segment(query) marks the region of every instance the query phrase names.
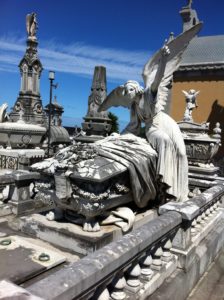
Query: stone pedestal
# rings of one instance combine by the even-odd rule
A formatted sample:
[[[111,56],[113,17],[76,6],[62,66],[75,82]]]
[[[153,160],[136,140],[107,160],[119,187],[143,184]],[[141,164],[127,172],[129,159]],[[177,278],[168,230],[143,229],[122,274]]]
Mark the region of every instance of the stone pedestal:
[[[83,256],[91,253],[98,249],[99,249],[108,244],[119,239],[123,236],[122,230],[115,225],[111,225],[101,226],[101,231],[95,232],[89,232],[83,231],[82,226],[81,226],[64,221],[64,222],[49,221],[45,216],[41,215],[33,214],[34,215],[21,217],[19,226],[21,231],[27,234],[30,234],[39,238],[47,241],[53,244],[67,249],[81,256]],[[153,210],[149,210],[146,212],[137,214],[133,225],[133,229],[136,229],[157,217],[157,212]]]

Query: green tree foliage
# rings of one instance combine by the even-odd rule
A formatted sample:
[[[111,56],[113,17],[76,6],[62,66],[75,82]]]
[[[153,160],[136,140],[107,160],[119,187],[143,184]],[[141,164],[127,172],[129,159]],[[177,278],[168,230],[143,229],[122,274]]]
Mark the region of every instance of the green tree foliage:
[[[109,111],[108,116],[111,120],[111,125],[112,125],[111,129],[109,133],[110,134],[114,132],[119,133],[119,127],[118,118],[114,113],[110,112]]]

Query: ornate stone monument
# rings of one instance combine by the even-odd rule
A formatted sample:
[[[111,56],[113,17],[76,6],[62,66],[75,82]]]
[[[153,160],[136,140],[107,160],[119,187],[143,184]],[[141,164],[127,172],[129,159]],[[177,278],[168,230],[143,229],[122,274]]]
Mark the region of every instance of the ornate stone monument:
[[[21,75],[21,85],[19,95],[11,113],[8,115],[6,111],[7,105],[3,104],[0,109],[0,144],[2,148],[0,150],[0,158],[1,162],[11,160],[9,159],[18,160],[23,155],[23,160],[32,159],[32,161],[37,161],[44,157],[44,150],[39,148],[42,144],[42,139],[46,132],[46,116],[43,110],[39,87],[40,78],[42,70],[42,65],[38,57],[37,50],[37,46],[38,44],[36,36],[37,26],[36,13],[27,14],[26,21],[26,25],[28,37],[27,40],[27,48],[24,56],[20,62],[19,67]],[[1,168],[6,168],[10,165],[5,164],[1,164]]]
[[[82,123],[82,128],[86,133],[86,137],[79,137],[78,140],[88,142],[93,142],[107,136],[111,128],[110,120],[106,111],[98,112],[99,107],[105,99],[107,95],[106,72],[106,68],[102,66],[96,66],[94,70],[94,74],[91,89],[91,93],[88,100],[88,109],[87,114],[84,118],[84,123]]]
[[[20,62],[19,67],[21,75],[21,85],[19,95],[11,113],[10,114],[10,119],[14,122],[22,119],[24,122],[34,124],[39,124],[43,125],[46,121],[46,117],[44,113],[41,99],[40,94],[40,78],[43,68],[39,58],[37,49],[38,43],[36,35],[37,27],[36,13],[32,13],[27,15],[26,20],[26,25],[28,37],[27,40],[27,46],[26,51],[24,56]]]
[[[149,203],[158,205],[171,199],[178,201],[186,201],[188,194],[188,169],[186,151],[182,135],[178,126],[174,120],[162,111],[168,96],[169,91],[167,87],[172,79],[173,73],[178,67],[179,59],[189,42],[201,28],[200,23],[163,46],[144,67],[145,90],[135,81],[131,80],[113,90],[101,105],[96,96],[105,96],[104,85],[96,85],[100,76],[96,71],[93,83],[93,89],[89,100],[88,121],[99,119],[98,111],[104,113],[110,106],[122,106],[131,108],[131,120],[122,135],[111,135],[92,144],[78,143],[70,146],[59,151],[55,157],[33,165],[32,169],[49,177],[49,182],[54,182],[55,192],[53,187],[40,191],[44,198],[51,194],[51,198],[55,199],[56,205],[76,220],[80,215],[84,215],[83,229],[89,231],[96,231],[100,229],[97,217],[101,217],[107,210],[132,202],[139,208],[147,208]],[[145,122],[147,140],[138,137],[141,127],[141,122]],[[90,133],[95,133],[97,126],[89,127]],[[127,211],[123,217],[127,218]]]

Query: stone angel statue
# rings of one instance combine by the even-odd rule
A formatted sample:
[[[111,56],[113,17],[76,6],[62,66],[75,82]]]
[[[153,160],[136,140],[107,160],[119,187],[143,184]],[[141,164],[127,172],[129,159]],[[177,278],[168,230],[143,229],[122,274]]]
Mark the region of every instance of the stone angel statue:
[[[36,34],[38,26],[37,24],[36,13],[32,12],[34,13],[28,14],[27,13],[26,20],[26,26],[28,37],[35,38],[36,36]]]
[[[186,107],[184,115],[184,121],[193,121],[192,115],[193,109],[198,107],[196,96],[201,92],[193,89],[190,89],[188,92],[184,90],[182,90],[186,98]]]
[[[130,122],[122,133],[131,133],[136,135],[140,134],[141,123],[145,122],[145,132],[147,140],[158,155],[156,170],[156,180],[161,188],[169,195],[177,201],[186,201],[188,194],[188,165],[184,141],[180,130],[176,122],[170,116],[163,112],[164,106],[167,100],[169,91],[168,87],[172,80],[173,74],[177,69],[180,63],[184,51],[191,40],[201,29],[202,24],[200,23],[170,41],[153,56],[146,64],[143,70],[143,76],[145,88],[141,87],[138,82],[131,80],[113,90],[99,107],[99,111],[104,111],[113,106],[121,106],[130,108]]]

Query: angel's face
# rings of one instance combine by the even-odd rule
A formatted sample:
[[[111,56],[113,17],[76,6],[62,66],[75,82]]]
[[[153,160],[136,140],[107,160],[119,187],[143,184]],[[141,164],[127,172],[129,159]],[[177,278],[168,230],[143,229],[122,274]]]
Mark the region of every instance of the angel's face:
[[[134,99],[136,96],[136,91],[135,87],[131,84],[126,84],[125,87],[125,94],[127,95],[132,99]]]

